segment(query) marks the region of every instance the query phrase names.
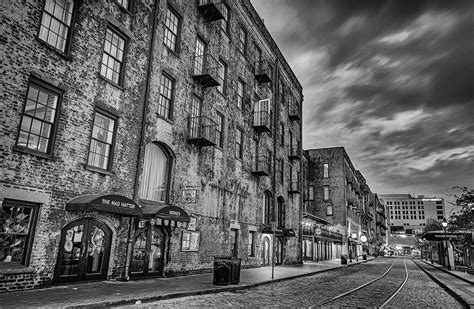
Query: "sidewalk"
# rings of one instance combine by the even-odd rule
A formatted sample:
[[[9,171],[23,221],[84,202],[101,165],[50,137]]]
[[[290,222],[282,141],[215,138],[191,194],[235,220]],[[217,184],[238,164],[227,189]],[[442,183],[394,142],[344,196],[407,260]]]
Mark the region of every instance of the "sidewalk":
[[[432,264],[426,261],[420,259],[419,261],[424,262],[419,264],[423,269],[428,272],[431,277],[441,285],[447,289],[455,296],[465,302],[470,308],[474,308],[474,275],[469,274],[459,271],[453,270],[449,270],[445,267],[436,263]]]
[[[213,273],[166,278],[157,278],[127,281],[129,282],[105,281],[56,286],[50,288],[6,293],[0,294],[0,307],[65,307],[104,306],[134,304],[137,300],[148,301],[194,295],[214,293],[232,290],[237,290],[309,275],[349,266],[370,261],[374,257],[370,257],[365,261],[360,259],[347,265],[341,265],[339,259],[319,262],[311,262],[300,265],[282,265],[274,268],[274,279],[271,278],[271,267],[265,267],[246,269],[241,270],[240,284],[236,285],[221,286],[213,285]]]

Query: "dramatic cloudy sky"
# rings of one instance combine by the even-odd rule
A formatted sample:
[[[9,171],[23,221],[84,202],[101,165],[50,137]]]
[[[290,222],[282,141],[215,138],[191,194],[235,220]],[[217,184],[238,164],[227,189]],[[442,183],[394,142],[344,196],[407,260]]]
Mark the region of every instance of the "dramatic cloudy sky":
[[[439,195],[446,193],[456,184],[474,188],[474,1],[442,0],[438,1],[328,0],[251,0],[305,89],[303,124],[305,149],[339,146],[345,147],[353,163],[365,176],[373,192],[381,193],[407,193]]]

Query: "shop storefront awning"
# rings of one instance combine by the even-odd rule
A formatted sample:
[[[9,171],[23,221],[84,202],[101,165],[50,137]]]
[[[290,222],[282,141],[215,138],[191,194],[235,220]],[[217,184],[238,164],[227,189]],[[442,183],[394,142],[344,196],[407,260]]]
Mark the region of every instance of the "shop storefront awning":
[[[262,233],[266,234],[275,234],[275,236],[296,237],[296,234],[294,230],[292,229],[288,229],[277,227],[274,233],[271,226],[266,226],[262,229]]]
[[[66,211],[75,211],[94,210],[111,213],[118,214],[124,216],[142,217],[143,213],[139,205],[132,200],[124,196],[119,195],[105,194],[88,194],[84,195],[78,196],[66,202]]]
[[[422,234],[420,238],[427,240],[434,241],[443,241],[447,239],[458,238],[458,237],[471,234],[471,231],[466,231],[446,232],[446,235],[444,231],[445,230],[439,230],[435,231],[429,231]]]
[[[158,218],[177,221],[178,222],[190,222],[190,218],[186,211],[178,206],[166,205],[144,205],[143,210],[144,215],[151,216],[155,216]]]

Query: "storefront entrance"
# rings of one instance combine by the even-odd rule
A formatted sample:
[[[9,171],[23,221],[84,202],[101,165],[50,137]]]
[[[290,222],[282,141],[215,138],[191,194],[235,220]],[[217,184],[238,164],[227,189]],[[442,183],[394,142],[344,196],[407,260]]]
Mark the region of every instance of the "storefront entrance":
[[[105,280],[107,276],[108,265],[109,259],[112,234],[111,230],[102,222],[92,218],[83,218],[70,223],[62,229],[58,257],[55,272],[55,277],[54,281],[58,283],[80,281]]]
[[[141,276],[150,275],[161,276],[163,272],[165,245],[165,235],[160,227],[148,225],[146,227],[138,229],[135,234],[134,241],[132,259],[130,267],[130,272],[131,276]]]

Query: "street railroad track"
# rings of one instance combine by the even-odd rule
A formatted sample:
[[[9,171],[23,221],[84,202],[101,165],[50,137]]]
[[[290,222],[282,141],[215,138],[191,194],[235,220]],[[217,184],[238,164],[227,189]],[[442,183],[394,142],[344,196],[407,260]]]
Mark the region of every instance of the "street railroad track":
[[[368,307],[366,306],[383,308],[385,306],[401,291],[408,280],[408,271],[405,258],[403,260],[403,264],[401,264],[401,259],[397,258],[385,272],[380,276],[366,283],[348,291],[338,295],[318,305],[321,306],[335,306]]]

